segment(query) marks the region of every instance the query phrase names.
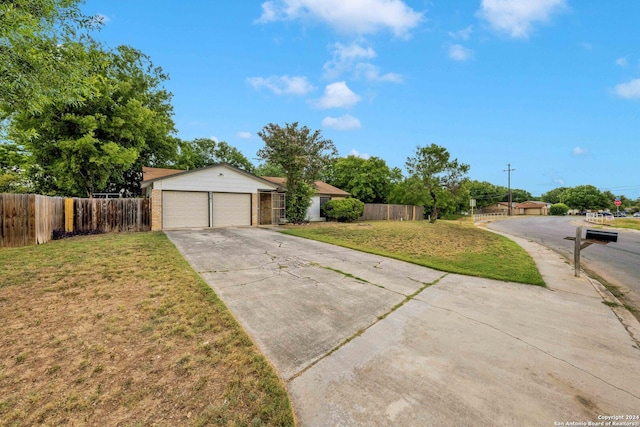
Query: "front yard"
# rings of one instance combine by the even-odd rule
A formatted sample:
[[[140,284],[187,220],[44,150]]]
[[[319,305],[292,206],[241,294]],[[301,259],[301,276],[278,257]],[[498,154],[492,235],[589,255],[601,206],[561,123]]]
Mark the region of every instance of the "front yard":
[[[78,237],[37,246],[0,250],[0,425],[121,425],[125,426],[226,425],[294,425],[293,415],[284,386],[273,369],[220,300],[192,269],[163,233],[138,233]]]
[[[424,221],[379,221],[349,224],[341,223],[319,223],[297,226],[288,226],[283,232],[290,234],[402,260],[448,272],[537,285],[545,285],[531,257],[516,243],[502,236],[477,228],[469,222],[439,220],[434,224]]]

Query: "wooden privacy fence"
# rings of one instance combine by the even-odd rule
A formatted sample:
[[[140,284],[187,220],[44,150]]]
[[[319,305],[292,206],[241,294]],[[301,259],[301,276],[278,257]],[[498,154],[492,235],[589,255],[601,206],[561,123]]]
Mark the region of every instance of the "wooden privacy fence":
[[[361,220],[423,220],[423,206],[388,204],[377,204],[365,203],[364,214],[358,219]]]
[[[15,247],[45,243],[52,239],[54,230],[74,231],[85,232],[93,230],[99,230],[104,232],[141,231],[150,231],[150,204],[148,199],[88,199],[51,197],[29,194],[0,194],[0,247]]]

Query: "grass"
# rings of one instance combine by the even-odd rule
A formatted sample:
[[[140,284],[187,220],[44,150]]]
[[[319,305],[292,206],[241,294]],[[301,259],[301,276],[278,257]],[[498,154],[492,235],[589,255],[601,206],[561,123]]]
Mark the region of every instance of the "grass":
[[[36,246],[13,249],[0,249],[0,318],[2,322],[0,338],[0,426],[39,425],[181,425],[204,426],[294,425],[292,410],[283,383],[225,306],[184,260],[170,241],[161,232],[78,237]]]
[[[622,228],[629,229],[640,230],[640,218],[636,218],[630,217],[632,218],[615,218],[612,222],[607,224],[616,228]]]
[[[447,272],[543,286],[544,282],[531,257],[516,243],[502,236],[479,229],[469,222],[439,220],[434,224],[424,221],[387,222],[383,221],[351,224],[339,223],[327,223],[298,226],[288,226],[282,232],[293,235],[321,241],[371,253],[390,257]]]

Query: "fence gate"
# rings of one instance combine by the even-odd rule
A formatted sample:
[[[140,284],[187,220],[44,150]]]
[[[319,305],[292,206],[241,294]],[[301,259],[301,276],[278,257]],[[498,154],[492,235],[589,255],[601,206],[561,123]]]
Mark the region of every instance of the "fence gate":
[[[280,193],[272,192],[272,224],[282,224],[286,222],[286,208],[285,199],[286,195],[284,193]]]

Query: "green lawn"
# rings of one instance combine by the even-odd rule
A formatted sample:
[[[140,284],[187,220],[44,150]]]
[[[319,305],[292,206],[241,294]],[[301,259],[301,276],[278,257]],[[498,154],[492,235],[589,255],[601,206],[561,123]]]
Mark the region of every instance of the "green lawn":
[[[439,220],[434,224],[424,221],[380,221],[350,224],[338,223],[325,223],[296,226],[287,226],[282,232],[293,235],[325,242],[406,261],[443,271],[461,274],[544,286],[543,280],[530,256],[514,242],[502,236],[478,228],[468,222]]]
[[[137,233],[77,237],[36,246],[0,250],[0,425],[119,425],[128,426],[221,425],[228,426],[271,425],[294,425],[294,418],[284,384],[222,302],[191,268],[163,233]]]

